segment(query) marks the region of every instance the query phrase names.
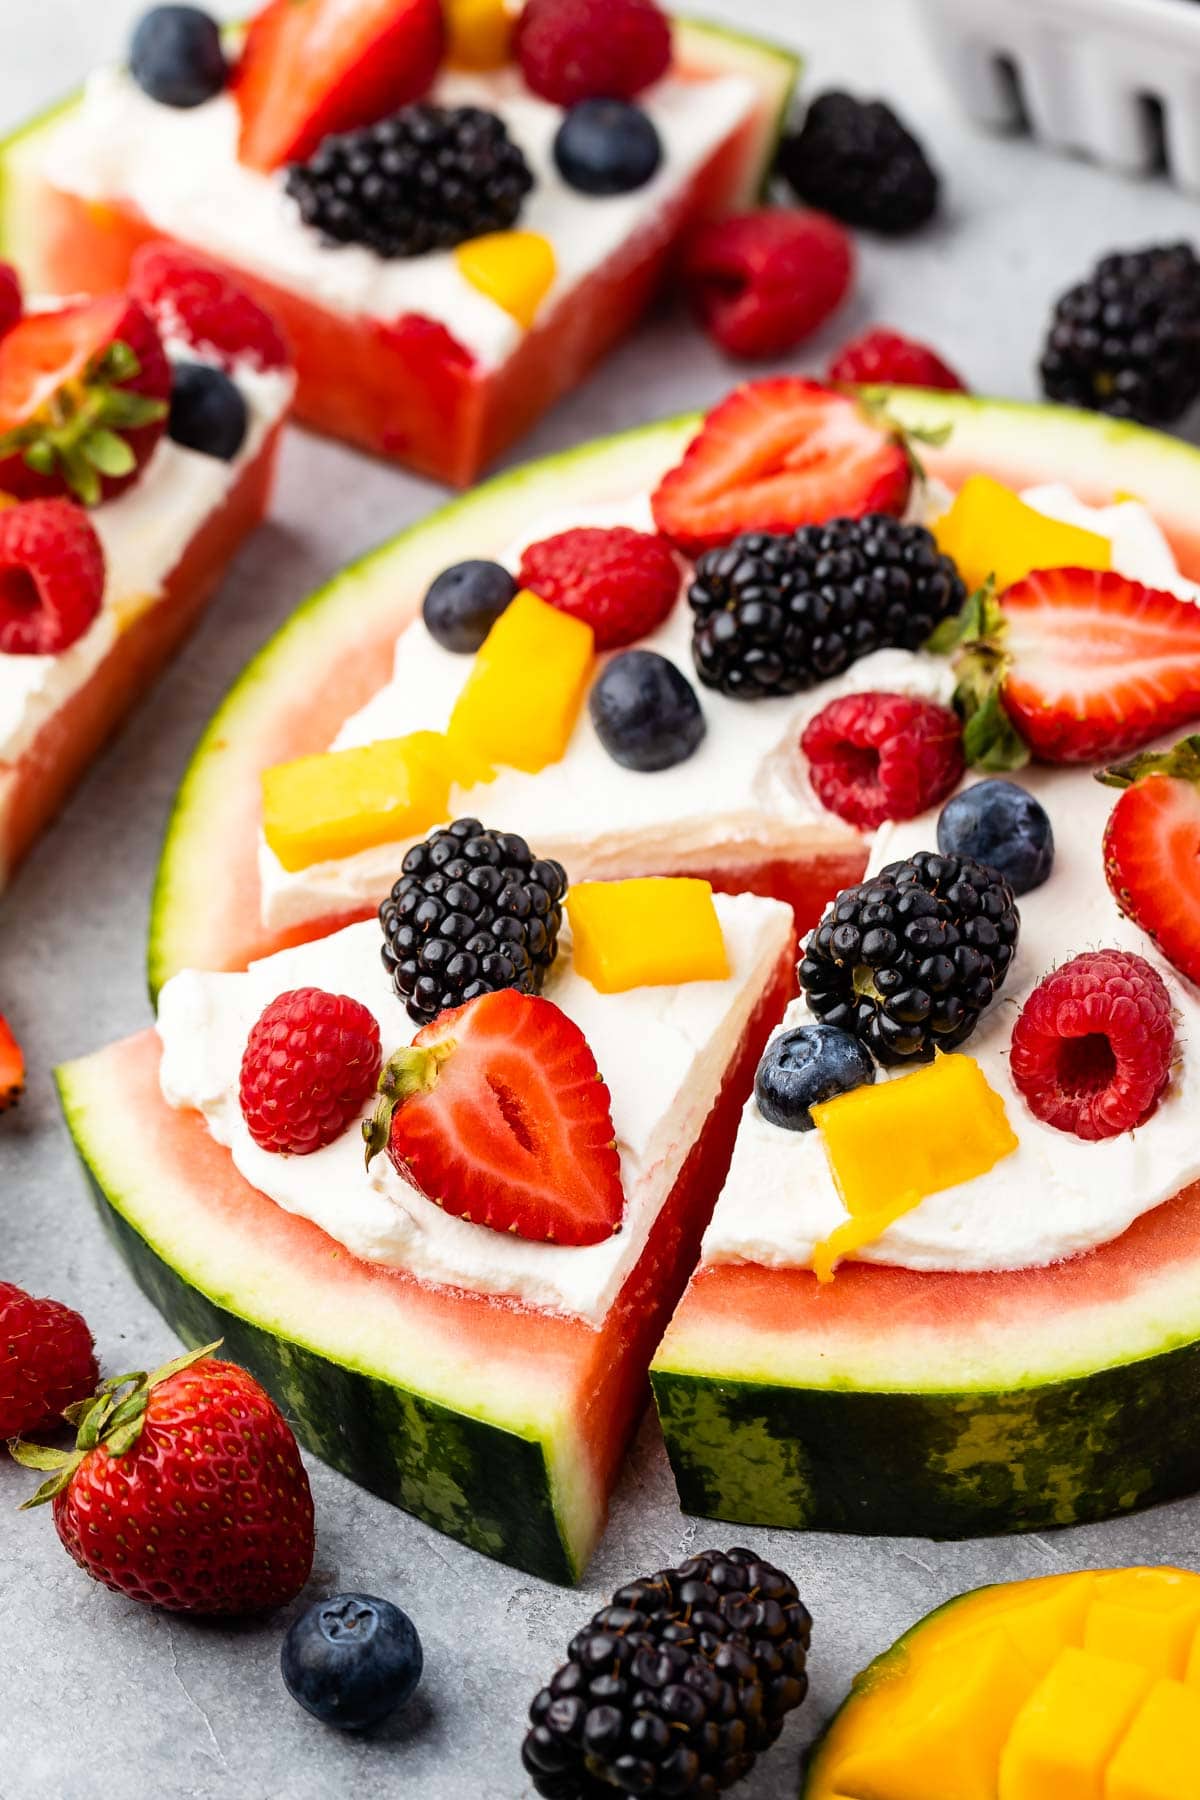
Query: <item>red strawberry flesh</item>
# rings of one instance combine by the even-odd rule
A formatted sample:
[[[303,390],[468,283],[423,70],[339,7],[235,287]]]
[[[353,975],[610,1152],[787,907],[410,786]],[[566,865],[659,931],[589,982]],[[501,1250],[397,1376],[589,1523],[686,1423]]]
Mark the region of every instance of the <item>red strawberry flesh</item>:
[[[23,1093],[25,1086],[25,1064],[24,1055],[14,1033],[2,1014],[0,1014],[0,1113],[15,1106]]]
[[[1200,985],[1200,739],[1190,739],[1163,757],[1145,757],[1143,775],[1135,761],[1129,772],[1132,782],[1115,803],[1105,831],[1104,852],[1107,881],[1121,911],[1151,936],[1174,967]],[[1104,779],[1124,777],[1119,769]]]
[[[744,384],[709,414],[680,464],[665,476],[652,499],[658,529],[686,554],[696,556],[747,531],[780,533],[835,517],[858,517],[870,512],[902,513],[913,480],[906,452],[893,433],[869,419],[856,399],[799,377],[780,377]]]
[[[386,1148],[399,1173],[446,1211],[471,1222],[538,1241],[578,1246],[601,1242],[619,1228],[624,1202],[609,1096],[582,1031],[549,1000],[504,989],[446,1013],[416,1035],[412,1052],[400,1052],[380,1081],[382,1092],[398,1062],[415,1071],[419,1089],[400,1101],[391,1116]]]
[[[1111,572],[1059,569],[1034,574],[1007,591],[1001,601],[1005,622],[1003,646],[1010,660],[1003,687],[1004,706],[1035,755],[1053,762],[1090,762],[1124,754],[1200,716],[1200,607]]]
[[[444,24],[440,0],[271,0],[252,20],[235,76],[234,90],[241,117],[239,155],[246,165],[265,171],[308,157],[329,133],[349,131],[373,122],[423,95],[435,76],[444,49]]]

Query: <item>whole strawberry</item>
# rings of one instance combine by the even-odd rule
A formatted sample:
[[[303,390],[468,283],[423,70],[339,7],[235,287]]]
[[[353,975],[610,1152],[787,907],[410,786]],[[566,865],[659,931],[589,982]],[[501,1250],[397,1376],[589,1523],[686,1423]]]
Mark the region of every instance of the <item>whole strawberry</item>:
[[[81,1315],[57,1301],[33,1297],[12,1283],[0,1282],[0,1438],[11,1438],[29,1430],[48,1429],[60,1423],[66,1408],[92,1391],[99,1376],[91,1334]]]
[[[313,1505],[309,1484],[292,1431],[271,1398],[245,1370],[211,1357],[215,1344],[170,1362],[155,1373],[117,1377],[69,1413],[78,1433],[76,1450],[70,1454],[21,1443],[11,1449],[22,1465],[51,1472],[27,1506],[53,1501],[55,1525],[66,1549],[85,1572],[114,1591],[167,1610],[204,1615],[242,1615],[285,1604],[298,1594],[309,1577],[314,1553]]]

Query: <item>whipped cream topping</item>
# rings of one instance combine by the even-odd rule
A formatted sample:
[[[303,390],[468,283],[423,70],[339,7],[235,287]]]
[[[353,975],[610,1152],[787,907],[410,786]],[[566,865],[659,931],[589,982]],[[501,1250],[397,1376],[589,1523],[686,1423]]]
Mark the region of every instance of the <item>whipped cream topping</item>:
[[[265,371],[242,363],[232,373],[246,401],[249,416],[246,438],[236,458],[228,462],[187,449],[163,435],[136,483],[120,495],[92,510],[89,515],[104,547],[107,583],[101,611],[78,640],[59,655],[0,655],[0,764],[15,761],[25,752],[49,717],[88,681],[108,655],[123,630],[161,598],[168,578],[199,529],[221,507],[245,466],[257,456],[266,437],[290,405],[294,382],[290,371]],[[167,347],[174,360],[203,360],[192,346],[171,344]]]
[[[1022,933],[1009,977],[962,1051],[976,1059],[1003,1103],[1019,1147],[984,1175],[929,1196],[857,1254],[861,1259],[919,1270],[1002,1270],[1050,1264],[1116,1238],[1136,1219],[1200,1178],[1200,992],[1158,956],[1148,935],[1122,917],[1104,879],[1103,829],[1117,796],[1085,770],[1026,769],[1016,779],[1039,799],[1051,817],[1057,850],[1048,882],[1018,900]],[[1028,995],[1053,968],[1086,951],[1104,948],[1130,950],[1155,966],[1167,984],[1175,1013],[1177,1057],[1170,1086],[1155,1112],[1140,1128],[1092,1143],[1035,1119],[1010,1077],[1009,1058],[1012,1029]],[[789,1132],[766,1122],[751,1099],[746,1108],[728,1181],[703,1244],[704,1261],[808,1267],[814,1246],[847,1220],[818,1132]],[[870,859],[870,873],[922,849],[936,849],[936,810],[917,819],[881,829]],[[802,998],[790,1007],[783,1029],[810,1022],[813,1016]],[[879,1070],[881,1081],[904,1072]]]
[[[838,694],[885,689],[948,703],[955,682],[947,660],[898,650],[878,651],[807,694],[749,702],[734,700],[697,683],[690,651],[692,616],[684,598],[681,564],[681,599],[659,630],[639,643],[670,658],[696,687],[709,729],[694,756],[670,769],[650,774],[623,769],[604,751],[584,707],[563,759],[533,775],[502,769],[494,782],[453,792],[450,815],[479,814],[492,826],[521,832],[542,855],[558,857],[578,880],[669,870],[674,873],[745,867],[776,858],[800,860],[858,844],[858,833],[823,808],[812,790],[798,742],[807,721]],[[418,617],[397,640],[392,678],[338,733],[334,748],[365,744],[419,729],[444,730],[473,660],[439,647]],[[288,873],[260,838],[259,861],[263,922],[271,929],[288,929],[381,899],[390,888],[410,840]],[[1165,587],[1182,588],[1169,547],[1147,509],[1131,501],[1100,509],[1083,506],[1065,486],[1033,488],[1023,497],[1044,512],[1110,536],[1118,570]],[[613,504],[544,515],[508,546],[463,546],[463,555],[495,555],[515,572],[525,545],[574,526],[626,525],[653,531],[649,497],[642,493]],[[947,490],[933,487],[915,500],[914,515],[932,518],[948,504]]]
[[[43,172],[52,186],[88,200],[131,202],[157,229],[335,311],[391,322],[411,312],[438,320],[485,368],[503,362],[521,341],[522,326],[463,277],[452,251],[386,260],[363,246],[328,244],[302,222],[278,172],[265,176],[237,162],[238,111],[229,92],[191,110],[155,104],[122,69],[94,73],[79,107],[66,117],[50,144]],[[558,275],[542,304],[545,311],[642,233],[668,234],[673,228],[671,203],[726,138],[753,112],[757,96],[750,80],[733,75],[698,81],[667,77],[639,98],[663,140],[663,163],[652,181],[630,194],[595,199],[568,187],[555,168],[551,148],[563,111],[532,94],[512,67],[482,75],[448,72],[441,74],[429,98],[444,105],[480,105],[499,114],[525,155],[537,184],[522,209],[519,228],[544,235],[554,248]]]
[[[572,966],[567,931],[544,991],[584,1032],[610,1091],[626,1204],[621,1232],[595,1246],[571,1247],[535,1242],[452,1217],[401,1179],[384,1155],[366,1171],[361,1136],[353,1125],[338,1141],[306,1157],[281,1156],[259,1149],[246,1129],[238,1101],[239,1068],[250,1028],[265,1006],[282,992],[310,984],[360,999],[379,1020],[385,1055],[411,1040],[415,1030],[381,967],[379,926],[371,920],[255,963],[244,975],[183,972],[164,985],[157,1023],[163,1049],[160,1084],[168,1105],[201,1111],[214,1138],[229,1147],[235,1166],[248,1181],[282,1207],[316,1224],[357,1256],[435,1282],[497,1295],[601,1323],[640,1254],[719,1093],[726,1071],[791,939],[791,910],[759,896],[715,898],[730,963],[728,979],[600,995]]]

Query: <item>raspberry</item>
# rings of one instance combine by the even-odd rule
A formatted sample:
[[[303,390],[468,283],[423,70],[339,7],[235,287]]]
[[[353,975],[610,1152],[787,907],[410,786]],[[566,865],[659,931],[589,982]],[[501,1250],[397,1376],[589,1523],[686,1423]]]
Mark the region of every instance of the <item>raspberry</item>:
[[[548,603],[592,626],[598,651],[625,646],[655,630],[668,617],[680,591],[680,571],[666,540],[625,527],[574,529],[533,544],[524,551],[518,584],[532,590]]]
[[[1112,1137],[1139,1126],[1153,1113],[1169,1081],[1175,1037],[1169,992],[1157,971],[1140,956],[1115,949],[1080,954],[1047,976],[1029,996],[1013,1030],[1010,1064],[1013,1081],[1038,1120],[1089,1141]]]
[[[630,99],[664,75],[670,64],[672,51],[670,21],[654,0],[527,0],[517,27],[516,50],[526,83],[539,97],[565,107],[590,98]]]
[[[928,701],[894,693],[864,692],[832,700],[811,719],[803,733],[800,746],[808,760],[811,783],[823,806],[859,829],[873,829],[888,820],[908,820],[945,799],[961,779],[964,769],[961,722],[953,711]]]
[[[274,317],[218,266],[166,242],[156,241],[143,246],[133,258],[128,290],[155,316],[164,337],[181,340],[198,349],[210,352],[227,370],[239,362],[249,362],[264,371],[284,367],[291,362],[287,344]]]
[[[12,1283],[0,1282],[0,1440],[57,1425],[65,1408],[91,1394],[99,1378],[91,1333],[80,1314],[54,1300],[34,1298]]]
[[[0,337],[4,336],[22,317],[24,308],[21,284],[17,271],[12,265],[0,261]]]
[[[692,237],[683,262],[683,278],[696,318],[728,354],[744,358],[769,358],[786,353],[814,332],[846,298],[853,278],[854,250],[848,234],[834,220],[819,212],[766,208],[709,222]]]
[[[61,653],[83,635],[101,609],[105,583],[105,559],[100,539],[82,507],[64,498],[23,502],[0,511],[0,653],[42,655]]]
[[[874,327],[842,348],[829,366],[828,379],[833,382],[869,385],[884,383],[966,392],[966,385],[954,370],[928,346],[884,327]]]
[[[356,1119],[373,1092],[381,1064],[379,1025],[367,1008],[351,998],[308,987],[284,993],[267,1006],[251,1030],[240,1070],[240,1106],[251,1136],[262,1149],[281,1154],[309,1154],[333,1142]]]

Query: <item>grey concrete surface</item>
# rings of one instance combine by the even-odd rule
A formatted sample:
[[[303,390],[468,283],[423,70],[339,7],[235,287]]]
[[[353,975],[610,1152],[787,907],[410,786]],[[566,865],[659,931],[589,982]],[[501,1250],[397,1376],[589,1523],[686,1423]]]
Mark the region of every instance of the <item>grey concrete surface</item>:
[[[90,1584],[61,1552],[48,1515],[16,1516],[29,1478],[0,1465],[0,1800],[91,1800],[95,1797],[320,1800],[349,1790],[403,1793],[415,1800],[514,1800],[528,1792],[516,1758],[525,1706],[577,1627],[615,1584],[709,1542],[749,1537],[796,1576],[815,1616],[812,1699],[744,1789],[755,1800],[794,1797],[802,1746],[842,1696],[851,1673],[918,1616],[954,1592],[983,1581],[1135,1560],[1193,1560],[1200,1507],[1190,1502],[1105,1527],[1011,1541],[950,1545],[739,1531],[681,1517],[654,1425],[646,1423],[617,1495],[611,1526],[582,1592],[562,1592],[483,1561],[312,1463],[320,1539],[312,1593],[359,1586],[391,1596],[411,1611],[426,1641],[427,1673],[419,1701],[381,1737],[346,1742],[296,1710],[277,1678],[281,1619],[235,1629],[198,1626],[143,1611]],[[288,442],[273,520],[244,551],[199,634],[90,777],[0,909],[0,1001],[27,1044],[33,1070],[27,1104],[0,1129],[0,1274],[79,1304],[95,1329],[109,1372],[171,1355],[172,1341],[100,1235],[52,1096],[51,1066],[148,1022],[142,969],[147,898],[169,800],[203,722],[246,659],[306,592],[354,553],[422,514],[438,497],[432,487],[297,433]],[[919,123],[948,180],[944,222],[918,241],[890,246],[863,242],[858,293],[844,313],[795,363],[814,370],[842,336],[876,318],[929,337],[981,390],[1032,396],[1036,347],[1050,298],[1105,248],[1191,234],[1196,208],[1161,182],[1130,184],[1019,142],[977,136],[939,85],[904,0],[697,0],[700,8],[806,48],[814,88],[837,82],[887,94]],[[664,312],[527,441],[530,455],[716,398],[734,377],[719,355],[675,316]],[[119,50],[138,0],[0,0],[0,129],[71,86],[92,63]]]

